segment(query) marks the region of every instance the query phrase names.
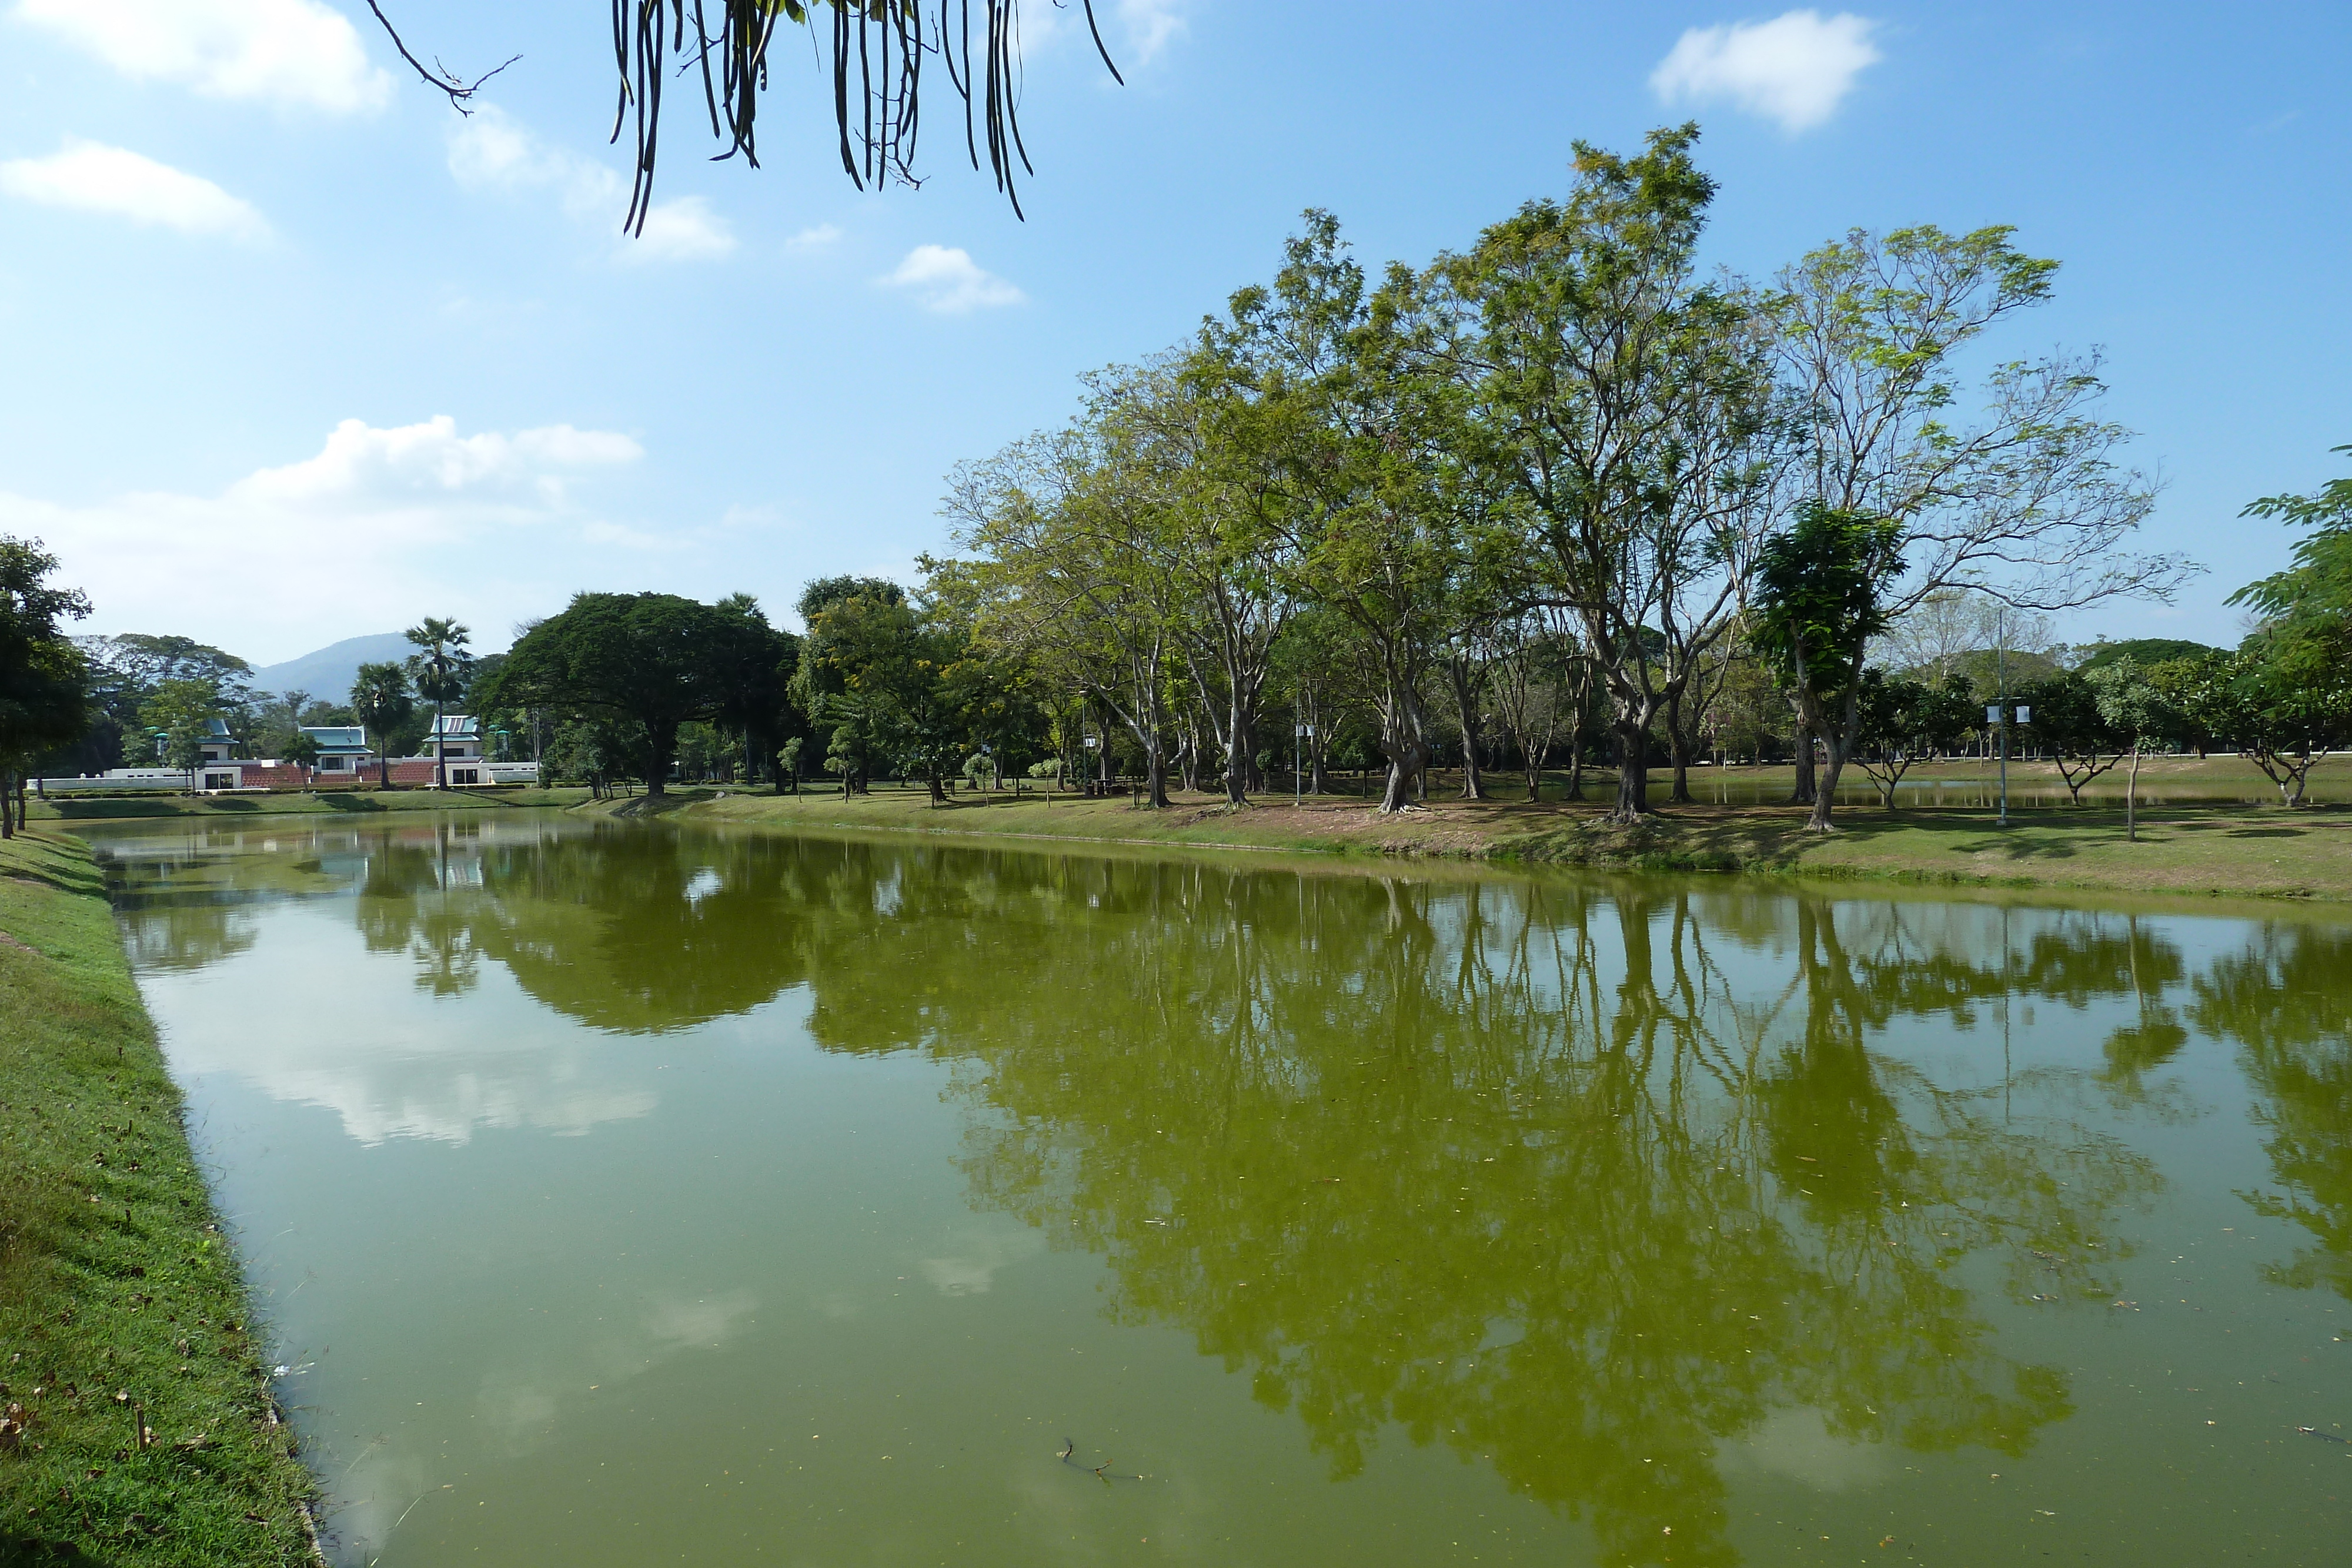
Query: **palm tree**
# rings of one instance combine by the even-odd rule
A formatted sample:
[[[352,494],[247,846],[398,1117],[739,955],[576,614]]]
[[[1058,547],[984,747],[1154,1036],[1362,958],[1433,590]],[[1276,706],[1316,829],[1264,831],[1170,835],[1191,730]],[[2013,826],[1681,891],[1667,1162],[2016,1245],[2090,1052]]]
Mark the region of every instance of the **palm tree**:
[[[391,730],[406,722],[414,711],[407,674],[399,663],[384,662],[360,664],[351,694],[352,708],[366,733],[372,732],[378,737],[380,785],[389,787],[389,742]]]
[[[446,744],[443,721],[446,703],[463,695],[473,657],[464,650],[471,636],[468,629],[454,620],[428,618],[404,632],[407,640],[421,651],[407,661],[408,673],[418,695],[435,705],[435,789],[446,789]]]

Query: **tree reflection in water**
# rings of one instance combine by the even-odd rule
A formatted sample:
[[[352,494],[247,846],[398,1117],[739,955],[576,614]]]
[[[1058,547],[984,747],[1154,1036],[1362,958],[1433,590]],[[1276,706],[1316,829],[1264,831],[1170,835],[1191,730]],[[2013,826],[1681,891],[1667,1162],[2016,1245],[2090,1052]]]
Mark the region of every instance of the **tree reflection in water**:
[[[2015,1454],[2069,1408],[2066,1374],[2000,1354],[1960,1261],[1981,1250],[2001,1259],[2011,1292],[2105,1300],[2117,1218],[2159,1185],[2145,1159],[2064,1119],[2005,1114],[2000,1087],[1945,1087],[1867,1041],[1900,1014],[1948,1019],[2002,992],[2002,963],[1936,943],[1905,910],[1781,894],[1711,896],[1639,883],[1455,883],[1135,864],[900,853],[893,911],[809,928],[821,1039],[848,1051],[921,1046],[955,1062],[972,1115],[964,1166],[979,1197],[1110,1262],[1118,1319],[1182,1324],[1273,1407],[1294,1410],[1339,1477],[1358,1471],[1384,1425],[1493,1465],[1516,1490],[1593,1523],[1616,1560],[1728,1561],[1722,1452],[1783,1411],[1811,1412],[1832,1438],[1937,1450],[1974,1442]],[[2095,984],[2060,939],[2021,955],[2008,982],[2058,993]]]
[[[2352,1301],[2352,936],[2340,928],[2269,925],[2242,954],[2221,957],[2194,981],[2191,1017],[2197,1027],[2238,1041],[2245,1071],[2260,1099],[2255,1113],[2280,1193],[2251,1195],[2258,1211],[2298,1224],[2317,1239],[2290,1264],[2271,1272],[2274,1281],[2299,1288],[2325,1287]]]

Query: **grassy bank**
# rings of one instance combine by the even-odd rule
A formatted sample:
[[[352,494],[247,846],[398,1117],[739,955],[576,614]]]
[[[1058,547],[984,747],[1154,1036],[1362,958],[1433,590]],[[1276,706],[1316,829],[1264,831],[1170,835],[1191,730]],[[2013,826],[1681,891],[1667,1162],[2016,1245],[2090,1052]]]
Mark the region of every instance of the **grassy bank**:
[[[236,1262],[217,1225],[179,1119],[180,1103],[131,976],[100,879],[85,845],[37,831],[0,845],[0,1406],[22,1407],[0,1442],[0,1563],[204,1566],[313,1562],[302,1506],[313,1485],[274,1414]],[[135,1412],[153,1436],[142,1448]]]
[[[491,811],[524,808],[573,805],[589,798],[583,787],[546,789],[455,790],[337,790],[311,794],[280,793],[197,796],[161,795],[34,799],[28,801],[28,817],[35,823],[188,817],[235,821],[261,816],[297,814],[366,817],[390,812],[425,810]]]
[[[1206,847],[1493,858],[1615,869],[1740,872],[2017,888],[2085,890],[2144,894],[2352,900],[2352,810],[2194,804],[2143,809],[2138,842],[2126,841],[2122,810],[2105,804],[2014,810],[2005,830],[1987,810],[1840,808],[1841,831],[1823,839],[1802,831],[1803,811],[1783,806],[1686,806],[1664,811],[1630,830],[1604,822],[1597,802],[1584,803],[1433,800],[1428,810],[1383,819],[1352,797],[1293,802],[1276,796],[1236,812],[1213,798],[1185,797],[1168,811],[1133,810],[1124,800],[961,795],[941,806],[919,789],[882,787],[866,796],[683,793],[667,798],[662,809],[704,820],[771,822],[815,829],[931,832]]]

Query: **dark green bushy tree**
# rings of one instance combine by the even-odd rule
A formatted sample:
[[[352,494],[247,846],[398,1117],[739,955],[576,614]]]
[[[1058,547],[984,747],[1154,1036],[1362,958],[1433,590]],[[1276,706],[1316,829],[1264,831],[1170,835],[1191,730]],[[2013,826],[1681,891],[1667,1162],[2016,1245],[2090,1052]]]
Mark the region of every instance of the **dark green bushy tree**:
[[[2102,711],[2096,688],[2078,672],[2062,672],[2017,689],[2015,702],[2032,710],[2028,733],[2050,750],[2074,804],[2080,805],[2080,790],[2095,779],[2120,765],[2132,741],[2117,730]]]
[[[736,679],[749,656],[746,648],[772,647],[773,630],[740,600],[714,607],[672,594],[581,593],[562,612],[524,632],[482,695],[491,706],[538,707],[603,722],[605,745],[627,745],[631,752],[624,766],[646,780],[649,793],[664,794],[682,724],[717,718],[736,694]]]
[[[1906,772],[1920,759],[1951,745],[1971,727],[1976,706],[1965,685],[1955,680],[1933,684],[1867,669],[1861,677],[1860,715],[1851,760],[1874,781],[1886,809],[1893,810],[1895,789]]]
[[[65,623],[89,614],[89,601],[79,591],[58,587],[49,580],[58,563],[36,542],[0,536],[0,837],[12,836],[22,819],[23,778],[36,757],[78,738],[88,723],[88,671],[85,657],[64,631]]]
[[[1829,762],[1808,827],[1825,831],[1840,772],[1853,751],[1863,718],[1864,662],[1870,640],[1885,630],[1890,619],[1879,586],[1902,575],[1901,528],[1888,519],[1837,509],[1816,501],[1805,504],[1791,528],[1767,540],[1757,553],[1750,587],[1754,614],[1751,634],[1794,696],[1801,727],[1826,743]]]

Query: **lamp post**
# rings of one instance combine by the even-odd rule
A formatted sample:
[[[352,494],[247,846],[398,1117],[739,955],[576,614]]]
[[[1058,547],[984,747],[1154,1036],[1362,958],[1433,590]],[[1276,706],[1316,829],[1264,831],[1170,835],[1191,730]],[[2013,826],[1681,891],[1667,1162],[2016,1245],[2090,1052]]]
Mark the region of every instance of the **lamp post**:
[[[1311,725],[1294,725],[1294,809],[1303,806],[1303,747],[1305,741],[1315,737],[1315,727]]]
[[[2003,829],[2008,825],[2008,800],[2007,764],[2009,757],[2009,732],[2006,721],[2007,706],[2005,678],[2005,610],[1997,611],[1996,624],[1997,661],[1997,706],[1990,716],[1998,727],[2000,749],[2000,801],[1997,824]]]

